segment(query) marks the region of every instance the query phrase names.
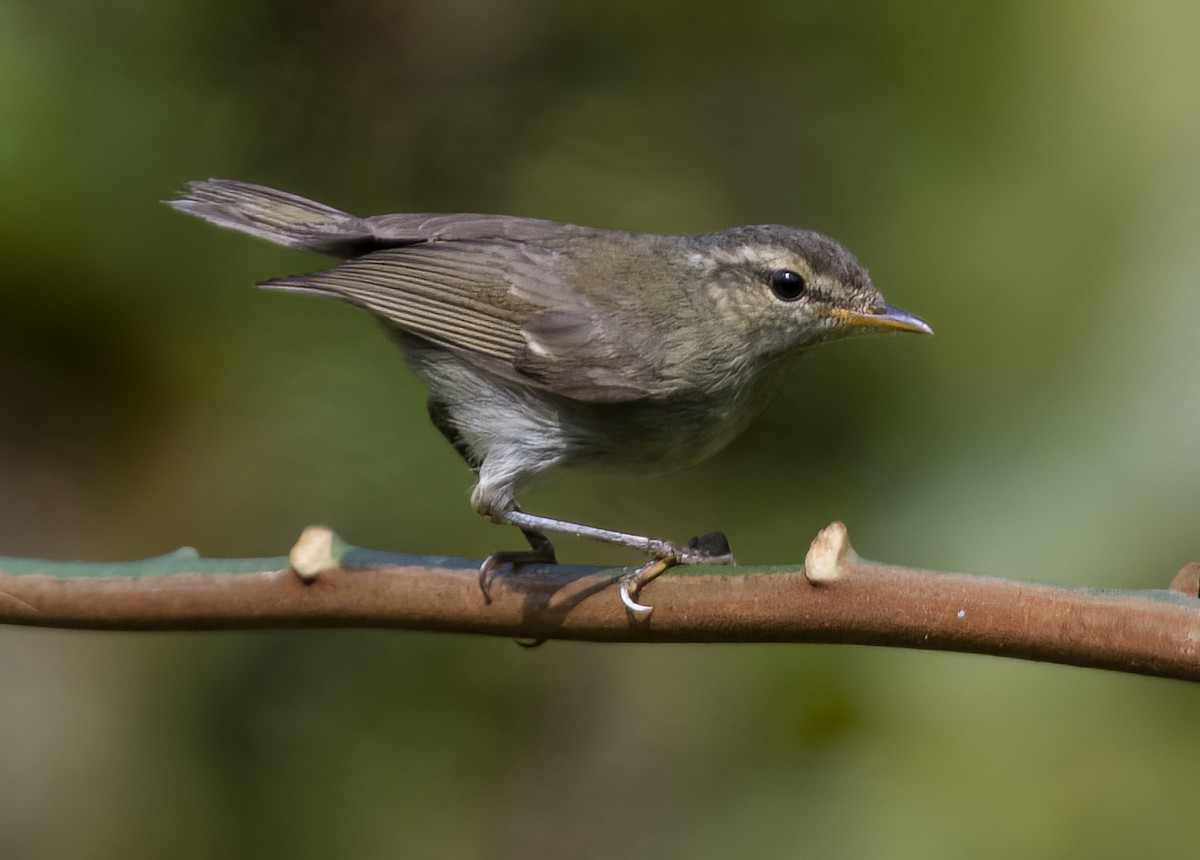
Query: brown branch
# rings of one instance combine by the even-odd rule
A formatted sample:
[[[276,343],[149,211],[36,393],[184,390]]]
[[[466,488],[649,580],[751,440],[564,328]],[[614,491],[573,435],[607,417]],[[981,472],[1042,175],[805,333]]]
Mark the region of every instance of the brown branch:
[[[476,562],[391,556],[342,545],[326,528],[309,528],[288,559],[224,561],[179,554],[124,566],[61,566],[48,562],[0,561],[0,622],[38,626],[124,630],[174,630],[319,627],[380,627],[489,634],[515,638],[642,642],[811,642],[866,644],[980,653],[1200,681],[1200,562],[1184,567],[1169,590],[1130,591],[1074,589],[976,576],[915,570],[861,560],[850,546],[843,526],[836,522],[817,537],[802,568],[676,568],[647,587],[641,598],[655,608],[648,621],[632,620],[617,597],[616,580],[625,571],[541,566],[495,577],[487,603],[479,589]]]

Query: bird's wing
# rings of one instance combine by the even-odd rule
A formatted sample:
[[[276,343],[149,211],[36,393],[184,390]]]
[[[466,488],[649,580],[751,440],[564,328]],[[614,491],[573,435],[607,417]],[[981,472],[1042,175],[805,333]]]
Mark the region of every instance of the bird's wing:
[[[577,400],[611,402],[639,399],[654,394],[661,381],[644,343],[636,343],[636,327],[620,325],[617,308],[602,308],[572,287],[571,271],[551,241],[528,245],[520,241],[439,240],[388,248],[347,260],[332,269],[307,275],[275,279],[262,284],[265,288],[325,295],[368,309],[395,328],[453,351],[486,371]],[[520,228],[522,219],[508,219]]]

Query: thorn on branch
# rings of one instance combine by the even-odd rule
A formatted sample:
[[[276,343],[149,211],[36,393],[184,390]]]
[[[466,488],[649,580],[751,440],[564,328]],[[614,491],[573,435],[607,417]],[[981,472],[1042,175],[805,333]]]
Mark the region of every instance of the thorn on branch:
[[[1178,592],[1194,598],[1200,597],[1200,562],[1189,562],[1175,576],[1170,587],[1172,591]]]
[[[841,521],[835,521],[820,531],[812,542],[805,558],[804,571],[806,578],[812,583],[817,584],[830,582],[843,576],[842,564],[847,560],[854,562],[858,558],[849,541],[847,529]]]
[[[305,528],[289,554],[291,568],[306,585],[315,581],[321,572],[337,568],[340,564],[334,549],[337,537],[333,531],[326,526],[313,525]]]

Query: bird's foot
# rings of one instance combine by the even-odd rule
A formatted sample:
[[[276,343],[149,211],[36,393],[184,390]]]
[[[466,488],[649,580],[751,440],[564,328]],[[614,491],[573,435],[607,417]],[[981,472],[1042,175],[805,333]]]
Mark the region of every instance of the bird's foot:
[[[555,552],[551,542],[543,537],[537,542],[530,537],[532,548],[528,550],[495,552],[484,559],[479,570],[479,586],[486,603],[491,604],[490,586],[496,571],[506,564],[512,565],[514,569],[524,564],[557,564]]]
[[[651,551],[652,560],[619,579],[621,600],[629,613],[637,620],[647,620],[653,611],[653,607],[638,602],[636,598],[643,587],[670,567],[680,564],[737,564],[726,537],[722,532],[714,532],[692,538],[685,547],[666,541],[656,541]]]

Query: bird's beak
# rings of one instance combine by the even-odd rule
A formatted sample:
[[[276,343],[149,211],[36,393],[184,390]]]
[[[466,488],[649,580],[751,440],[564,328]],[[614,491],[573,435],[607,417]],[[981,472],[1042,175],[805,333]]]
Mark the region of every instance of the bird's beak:
[[[889,305],[884,305],[871,308],[865,312],[861,312],[842,308],[833,310],[832,315],[848,325],[863,328],[875,328],[900,332],[933,334],[933,330],[925,321],[913,314]]]

